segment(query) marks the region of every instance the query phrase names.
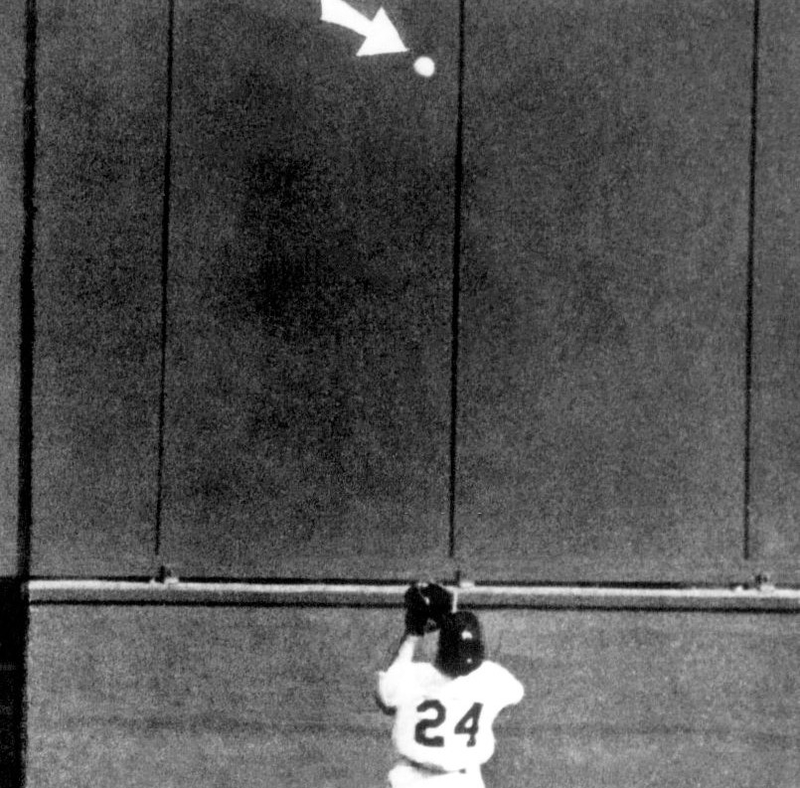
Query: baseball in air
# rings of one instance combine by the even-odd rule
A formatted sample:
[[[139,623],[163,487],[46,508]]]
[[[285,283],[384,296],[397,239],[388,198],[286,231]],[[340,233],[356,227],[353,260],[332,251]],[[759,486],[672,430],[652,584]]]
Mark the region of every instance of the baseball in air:
[[[413,65],[415,72],[419,75],[428,78],[432,77],[435,72],[435,62],[429,57],[424,56],[417,58]]]

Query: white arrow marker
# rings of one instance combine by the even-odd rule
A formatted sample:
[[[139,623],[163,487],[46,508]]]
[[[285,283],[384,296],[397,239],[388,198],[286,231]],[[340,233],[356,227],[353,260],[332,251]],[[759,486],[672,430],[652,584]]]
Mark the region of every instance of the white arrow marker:
[[[353,31],[366,38],[356,56],[366,56],[405,52],[409,50],[403,43],[398,32],[388,17],[384,9],[380,8],[372,21],[342,0],[321,0],[322,21],[340,25]]]

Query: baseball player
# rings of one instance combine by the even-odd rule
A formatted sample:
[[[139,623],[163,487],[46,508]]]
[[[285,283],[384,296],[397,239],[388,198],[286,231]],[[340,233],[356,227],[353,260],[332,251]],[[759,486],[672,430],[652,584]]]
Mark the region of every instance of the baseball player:
[[[453,597],[441,586],[431,583],[411,586],[405,594],[406,630],[392,664],[378,675],[378,701],[384,710],[394,715],[393,742],[401,758],[388,775],[389,788],[485,788],[480,767],[491,758],[496,745],[492,725],[499,712],[506,706],[518,703],[524,695],[523,686],[508,670],[486,659],[483,634],[477,617],[470,611],[453,612]],[[437,630],[440,635],[434,664],[413,661],[415,650],[425,632]]]

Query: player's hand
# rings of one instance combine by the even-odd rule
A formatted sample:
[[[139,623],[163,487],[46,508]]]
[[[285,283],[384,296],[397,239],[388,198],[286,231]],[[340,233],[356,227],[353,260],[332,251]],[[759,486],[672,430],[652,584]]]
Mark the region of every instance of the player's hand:
[[[452,610],[452,595],[443,587],[435,583],[413,583],[406,592],[404,599],[406,611],[406,631],[410,634],[418,636],[424,635],[426,631],[434,631],[440,627],[443,616]]]

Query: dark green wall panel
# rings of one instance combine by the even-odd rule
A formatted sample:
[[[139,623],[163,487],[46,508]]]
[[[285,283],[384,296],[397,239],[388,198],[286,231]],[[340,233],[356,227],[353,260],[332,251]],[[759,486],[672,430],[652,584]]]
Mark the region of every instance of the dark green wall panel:
[[[551,1],[540,3],[466,4],[465,140],[457,545],[467,574],[525,579],[726,580],[741,570],[747,205],[753,2]],[[189,575],[390,576],[447,571],[450,287],[458,47],[458,3],[401,2],[387,9],[411,52],[357,59],[358,34],[319,21],[319,2],[242,2],[220,8],[206,2],[177,2],[173,221],[171,232],[165,500],[162,559]],[[39,4],[39,114],[33,568],[37,574],[141,574],[153,569],[159,367],[161,206],[166,99],[167,5],[151,0],[109,9],[99,2],[42,0]],[[791,5],[762,1],[753,360],[752,564],[744,569],[777,567],[779,579],[796,576],[794,381],[795,124],[797,13]],[[0,574],[13,572],[16,531],[19,242],[21,230],[23,9],[18,3],[3,10],[3,199],[0,461]],[[437,60],[437,74],[427,81],[410,67],[422,53]]]
[[[160,253],[167,38],[166,4],[155,0],[110,4],[92,0],[38,2],[38,74],[37,239],[35,272],[36,322],[34,413],[34,503],[33,570],[35,574],[126,575],[152,571],[153,525],[155,512],[161,280]]]
[[[800,143],[797,132],[800,122],[800,9],[795,5],[768,0],[761,4],[761,31],[757,169],[755,257],[754,261],[753,364],[752,540],[753,556],[765,568],[775,568],[775,578],[784,580],[800,577],[800,522],[797,511],[800,506],[800,377],[796,361],[800,355],[800,270],[797,263],[800,252],[800,225],[797,218],[800,207]]]
[[[447,558],[447,519],[451,288],[458,11],[453,3],[396,2],[386,9],[412,52],[357,58],[361,37],[344,28],[321,22],[319,2],[179,2],[175,30],[173,221],[171,228],[163,558],[183,576],[330,576],[383,577],[441,569]],[[437,75],[428,80],[413,72],[413,60],[424,53],[438,62]],[[373,16],[378,4],[358,8]]]
[[[22,108],[25,53],[24,3],[19,0],[5,3],[0,13],[0,576],[14,574],[17,568],[17,518],[19,366],[19,344],[20,328],[19,295],[20,257],[22,245],[23,221],[22,200],[23,158]]]
[[[726,580],[742,555],[747,247],[753,5],[749,0],[688,2],[564,1],[535,3],[467,3],[465,64],[465,185],[458,445],[457,550],[469,576],[548,580]]]
[[[69,607],[34,607],[29,650],[29,787],[106,785],[210,788],[214,786],[370,788],[381,785],[393,760],[389,719],[377,711],[373,698],[375,671],[385,666],[402,627],[401,610],[298,608]],[[498,752],[485,771],[486,784],[525,788],[538,784],[560,788],[591,785],[622,787],[702,785],[706,788],[795,788],[799,765],[800,623],[796,615],[516,610],[482,613],[490,654],[520,677],[528,692],[523,704],[504,713],[498,722]]]

